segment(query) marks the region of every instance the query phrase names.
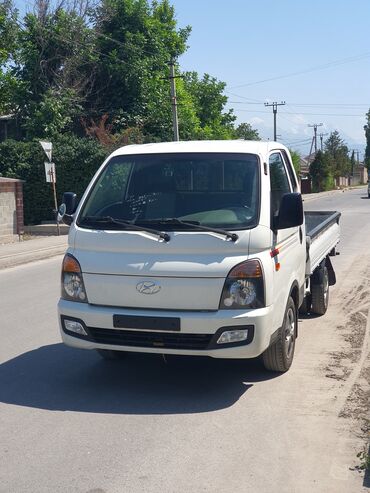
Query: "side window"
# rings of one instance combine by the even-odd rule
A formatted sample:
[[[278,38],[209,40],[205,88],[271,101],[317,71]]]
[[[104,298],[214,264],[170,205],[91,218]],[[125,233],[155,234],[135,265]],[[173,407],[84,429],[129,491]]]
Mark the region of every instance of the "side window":
[[[291,193],[291,190],[287,173],[282,157],[280,153],[271,154],[269,161],[270,175],[271,197],[271,212],[273,216],[278,213],[281,201],[282,196],[287,193]]]
[[[291,162],[290,161],[285,151],[282,150],[283,159],[284,159],[286,167],[287,168],[291,183],[294,191],[297,191],[298,186],[294,171],[293,171]]]

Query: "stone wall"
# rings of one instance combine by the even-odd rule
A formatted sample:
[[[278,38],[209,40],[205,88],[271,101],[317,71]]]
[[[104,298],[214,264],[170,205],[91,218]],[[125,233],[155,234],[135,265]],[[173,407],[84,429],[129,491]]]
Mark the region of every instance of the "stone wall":
[[[23,182],[20,180],[5,178],[0,178],[0,243],[14,240],[23,235],[24,231],[23,208]]]

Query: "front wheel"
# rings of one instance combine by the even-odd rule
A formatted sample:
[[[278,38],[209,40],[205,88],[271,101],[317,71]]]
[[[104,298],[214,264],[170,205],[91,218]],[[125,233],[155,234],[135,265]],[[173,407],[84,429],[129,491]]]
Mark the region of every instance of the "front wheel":
[[[286,372],[290,367],[292,363],[294,355],[296,335],[297,331],[297,320],[296,307],[292,298],[289,297],[282,326],[278,332],[277,339],[264,352],[262,356],[264,365],[267,370],[279,372]]]

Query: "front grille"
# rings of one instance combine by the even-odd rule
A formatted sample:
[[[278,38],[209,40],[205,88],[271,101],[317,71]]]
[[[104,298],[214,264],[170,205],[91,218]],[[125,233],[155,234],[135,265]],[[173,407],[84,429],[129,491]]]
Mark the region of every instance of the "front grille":
[[[210,343],[212,338],[212,334],[165,333],[163,332],[136,331],[128,330],[106,329],[97,328],[89,326],[88,330],[94,342],[104,344],[151,348],[183,349],[192,350],[203,350],[207,348]]]

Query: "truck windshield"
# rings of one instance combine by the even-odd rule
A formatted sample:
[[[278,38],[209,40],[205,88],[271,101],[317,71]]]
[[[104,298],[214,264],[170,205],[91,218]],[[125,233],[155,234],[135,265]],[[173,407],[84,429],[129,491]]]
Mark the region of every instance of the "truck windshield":
[[[162,230],[195,229],[195,224],[212,228],[241,229],[254,227],[257,222],[259,203],[259,165],[258,156],[251,154],[220,154],[216,153],[178,154],[125,155],[113,157],[104,168],[92,188],[81,210],[77,223],[83,227],[88,227],[89,221],[83,220],[89,218],[110,217],[118,220],[129,221],[133,224],[150,224],[151,229],[157,227]],[[95,221],[93,229],[120,229],[118,224]],[[177,219],[188,223],[184,225],[172,219]]]

